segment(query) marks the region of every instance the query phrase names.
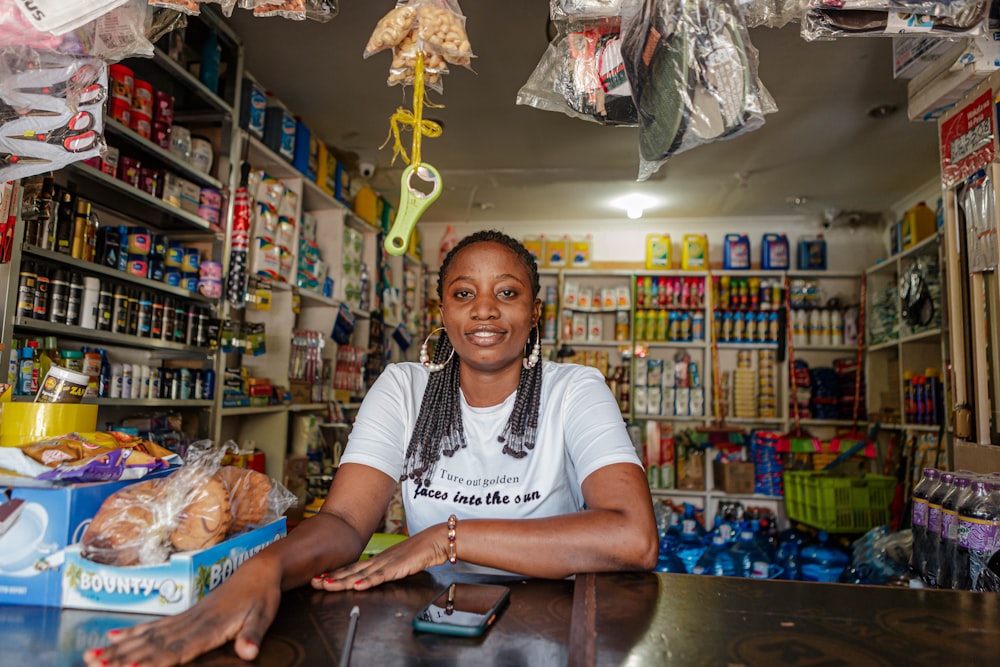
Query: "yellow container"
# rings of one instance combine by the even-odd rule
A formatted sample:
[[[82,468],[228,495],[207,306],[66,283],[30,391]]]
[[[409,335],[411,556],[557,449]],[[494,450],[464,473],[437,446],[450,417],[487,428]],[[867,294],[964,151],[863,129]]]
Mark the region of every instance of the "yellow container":
[[[646,269],[669,269],[672,267],[671,254],[671,240],[669,234],[648,234],[646,237]]]
[[[573,239],[569,241],[569,263],[572,268],[586,268],[591,265],[592,237],[588,234],[585,238]]]
[[[565,267],[568,263],[568,257],[570,249],[568,237],[562,237],[558,239],[550,238],[543,236],[542,241],[544,265],[548,267]]]
[[[705,270],[708,266],[708,245],[707,236],[703,234],[685,234],[682,243],[682,253],[681,268],[684,270]]]
[[[47,437],[61,435],[75,431],[86,432],[96,432],[98,405],[24,403],[0,403],[0,446],[17,446]]]
[[[336,159],[325,144],[321,143],[319,147],[317,177],[316,181],[318,186],[333,197],[336,193],[336,170],[337,164]]]
[[[902,240],[902,249],[907,249],[936,233],[937,229],[937,217],[934,211],[923,202],[919,202],[918,204],[906,211],[903,217],[901,230]]]
[[[542,237],[527,237],[522,240],[522,244],[535,259],[537,264],[540,266],[544,266],[543,246]]]
[[[380,199],[376,192],[371,188],[367,186],[362,186],[355,197],[353,209],[356,214],[364,220],[375,226],[380,217],[379,212],[379,203]]]

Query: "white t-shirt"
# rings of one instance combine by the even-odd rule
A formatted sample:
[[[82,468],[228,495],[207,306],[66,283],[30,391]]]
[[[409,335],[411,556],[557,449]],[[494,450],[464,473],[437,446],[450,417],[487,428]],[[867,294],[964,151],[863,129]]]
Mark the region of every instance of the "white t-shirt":
[[[499,405],[483,408],[470,407],[462,395],[462,418],[468,446],[449,457],[442,455],[435,468],[430,486],[419,489],[413,481],[404,481],[402,491],[408,529],[411,535],[444,521],[453,513],[459,518],[531,518],[546,517],[580,511],[584,505],[580,483],[599,467],[624,462],[641,465],[628,434],[619,408],[597,369],[571,364],[544,362],[538,429],[535,448],[519,460],[504,453],[498,439],[513,408],[516,392]],[[405,456],[430,373],[418,363],[399,363],[388,366],[372,387],[361,406],[341,462],[368,465],[398,480],[402,473]]]

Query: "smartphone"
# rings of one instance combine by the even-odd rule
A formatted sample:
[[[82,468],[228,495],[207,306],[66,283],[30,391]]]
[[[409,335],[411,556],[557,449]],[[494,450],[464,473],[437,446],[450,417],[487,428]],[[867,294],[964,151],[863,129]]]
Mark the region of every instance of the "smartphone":
[[[455,583],[443,590],[413,618],[413,627],[419,631],[463,637],[480,637],[492,624],[508,602],[510,591],[508,587],[499,585]]]

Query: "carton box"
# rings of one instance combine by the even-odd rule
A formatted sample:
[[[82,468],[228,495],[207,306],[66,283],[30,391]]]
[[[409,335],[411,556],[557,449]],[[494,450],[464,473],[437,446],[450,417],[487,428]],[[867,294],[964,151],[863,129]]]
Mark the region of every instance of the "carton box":
[[[174,615],[191,607],[230,576],[245,561],[272,543],[286,536],[286,517],[282,517],[269,524],[236,536],[207,549],[173,554],[166,563],[149,566],[116,567],[92,562],[82,557],[78,544],[66,549],[62,580],[62,603],[63,607],[164,615]]]
[[[733,462],[727,463],[716,460],[713,464],[713,471],[715,488],[732,494],[753,494],[755,478],[754,464],[749,462]]]
[[[0,604],[59,606],[61,598],[61,584],[64,549],[80,540],[85,530],[105,499],[116,491],[133,482],[129,481],[72,484],[55,486],[50,483],[19,477],[0,477],[0,494],[5,502],[15,499],[25,501],[18,518],[0,537]],[[145,477],[167,474],[172,470],[164,470]]]

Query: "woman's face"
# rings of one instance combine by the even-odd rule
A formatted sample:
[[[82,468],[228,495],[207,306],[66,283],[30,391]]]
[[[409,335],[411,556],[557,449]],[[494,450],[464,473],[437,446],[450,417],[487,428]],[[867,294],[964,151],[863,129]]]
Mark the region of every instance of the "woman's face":
[[[531,328],[537,323],[541,302],[533,297],[531,278],[527,268],[509,248],[497,243],[484,242],[469,245],[453,257],[446,275],[442,277],[442,317],[448,336],[464,365],[483,370],[500,370],[515,364],[520,367]]]

